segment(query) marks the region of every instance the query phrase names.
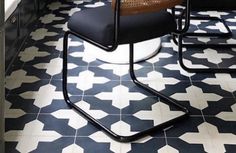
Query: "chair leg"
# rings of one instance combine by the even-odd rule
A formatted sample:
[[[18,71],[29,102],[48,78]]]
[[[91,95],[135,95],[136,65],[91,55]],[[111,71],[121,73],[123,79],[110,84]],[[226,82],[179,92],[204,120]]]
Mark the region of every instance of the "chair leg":
[[[184,118],[188,116],[188,111],[186,108],[179,104],[173,99],[164,95],[145,85],[139,82],[136,78],[134,74],[134,73],[133,64],[134,66],[133,57],[133,44],[130,45],[130,73],[131,77],[134,82],[134,83],[153,94],[161,98],[170,103],[180,110],[184,112],[184,114],[159,125],[152,127],[149,129],[142,131],[141,131],[130,136],[122,136],[115,133],[105,126],[98,120],[91,116],[86,112],[71,101],[68,95],[67,86],[67,69],[68,69],[67,65],[68,63],[67,58],[68,38],[68,34],[74,34],[68,31],[69,32],[66,32],[64,36],[63,47],[63,69],[62,78],[63,78],[62,82],[64,99],[69,106],[75,110],[86,119],[91,123],[110,137],[115,140],[121,142],[129,142],[134,141],[150,134],[158,130],[162,129],[171,125],[175,122],[179,121]]]
[[[165,102],[170,103],[177,107],[178,108],[182,111],[188,113],[188,110],[183,106],[177,103],[177,101],[161,93],[146,85],[137,80],[137,79],[134,72],[134,68],[133,53],[133,44],[130,44],[130,58],[129,65],[130,67],[129,72],[131,77],[134,83],[141,88],[158,97],[159,97],[165,101]]]

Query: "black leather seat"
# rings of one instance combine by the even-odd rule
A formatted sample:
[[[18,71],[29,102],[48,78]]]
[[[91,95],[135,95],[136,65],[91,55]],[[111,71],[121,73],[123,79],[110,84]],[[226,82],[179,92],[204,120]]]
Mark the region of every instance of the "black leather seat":
[[[176,23],[172,15],[166,11],[161,11],[157,13],[147,13],[129,16],[121,16],[120,21],[120,27],[119,32],[118,43],[121,44],[134,43],[162,36],[169,33],[173,32],[176,28]],[[74,13],[68,22],[68,28],[72,31],[76,33],[87,37],[94,41],[104,45],[110,45],[113,43],[114,31],[114,13],[112,10],[110,5],[106,5],[99,8],[81,11]]]

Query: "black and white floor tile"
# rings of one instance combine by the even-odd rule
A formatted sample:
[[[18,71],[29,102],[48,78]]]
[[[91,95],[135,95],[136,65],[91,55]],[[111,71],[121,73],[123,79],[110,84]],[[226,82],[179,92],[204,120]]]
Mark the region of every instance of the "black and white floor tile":
[[[162,37],[162,47],[160,53],[150,59],[136,64],[135,68],[138,78],[152,87],[176,99],[190,110],[190,117],[184,121],[137,141],[130,143],[118,143],[108,137],[67,106],[63,99],[61,83],[62,57],[62,46],[63,34],[67,29],[67,19],[75,12],[105,5],[108,1],[98,1],[69,0],[65,1],[55,1],[47,5],[47,10],[42,15],[29,36],[22,50],[7,74],[6,81],[6,129],[5,133],[6,147],[6,153],[92,153],[96,152],[103,153],[202,153],[236,153],[236,74],[201,74],[189,73],[181,69],[177,61],[177,48],[169,36]],[[83,41],[70,36],[69,45],[69,66],[68,89],[73,101],[112,130],[123,135],[128,135],[150,127],[182,113],[172,108],[134,85],[128,74],[128,66],[105,63],[91,56],[84,51]],[[236,49],[215,49],[209,48],[203,49],[196,48],[192,49],[184,49],[185,61],[189,66],[216,67],[236,67]],[[196,14],[203,15],[219,16],[225,19],[230,28],[235,36],[221,42],[236,43],[236,11],[220,12],[208,11],[210,12],[195,12]],[[190,30],[208,32],[225,31],[221,24],[208,21],[201,22],[193,21]],[[192,42],[205,43],[212,43],[220,40],[197,38]]]

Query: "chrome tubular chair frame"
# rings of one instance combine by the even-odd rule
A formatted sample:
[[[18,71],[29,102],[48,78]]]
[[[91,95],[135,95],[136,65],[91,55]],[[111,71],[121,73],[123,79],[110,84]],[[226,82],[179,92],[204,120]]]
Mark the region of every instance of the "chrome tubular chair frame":
[[[129,43],[129,69],[130,75],[133,81],[136,85],[152,94],[157,97],[158,97],[165,102],[172,105],[177,109],[185,113],[182,114],[182,115],[163,123],[145,130],[129,136],[125,136],[119,135],[115,133],[105,126],[98,120],[93,117],[86,112],[71,101],[68,94],[67,85],[67,67],[68,61],[67,57],[68,43],[68,37],[69,35],[73,35],[82,39],[89,42],[90,43],[107,51],[111,51],[115,49],[118,45],[118,37],[120,14],[119,10],[120,4],[120,0],[117,0],[115,5],[114,30],[114,44],[111,46],[104,46],[95,42],[88,38],[78,34],[71,31],[69,31],[65,32],[64,36],[63,49],[63,74],[62,76],[63,80],[62,82],[64,99],[69,106],[74,109],[86,119],[91,123],[110,137],[115,140],[121,142],[129,142],[134,141],[143,137],[149,135],[158,130],[163,129],[169,126],[170,126],[178,121],[182,120],[188,116],[189,112],[185,107],[181,105],[175,100],[153,89],[137,80],[134,70],[134,50],[133,43]],[[179,37],[179,39],[181,39],[183,31],[184,30],[178,31],[177,29],[176,33]],[[179,49],[182,49],[182,45],[181,41],[178,42],[180,42]],[[186,32],[188,24],[185,29],[185,30]]]

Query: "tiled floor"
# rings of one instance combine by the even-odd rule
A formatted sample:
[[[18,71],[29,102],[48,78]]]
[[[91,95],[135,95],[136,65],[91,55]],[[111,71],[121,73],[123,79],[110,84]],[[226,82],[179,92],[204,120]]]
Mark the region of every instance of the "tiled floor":
[[[190,117],[186,120],[157,133],[132,143],[119,143],[112,140],[67,106],[62,97],[61,77],[62,61],[61,57],[62,49],[62,35],[67,28],[66,23],[68,19],[74,12],[99,6],[104,5],[103,1],[98,3],[93,2],[87,3],[79,0],[73,1],[57,1],[48,5],[47,10],[39,20],[7,76],[6,81],[6,153],[26,153],[30,152],[37,153],[111,153],[195,153],[236,153],[236,74],[199,74],[187,73],[178,66],[176,47],[169,36],[162,37],[162,48],[159,54],[147,61],[136,64],[135,68],[139,78],[154,88],[178,100],[190,110]],[[71,36],[69,52],[69,91],[74,101],[92,115],[96,117],[108,127],[117,132],[126,135],[133,133],[157,124],[167,116],[177,112],[172,108],[156,99],[137,87],[132,83],[128,74],[128,66],[103,63],[92,56],[85,56],[83,42]],[[236,67],[236,49],[201,49],[193,48],[184,53],[187,61],[199,65]],[[207,12],[226,19],[228,25],[236,36],[236,22],[235,11],[229,12]],[[192,30],[216,31],[216,26],[221,27],[221,25],[207,22],[194,22],[191,26]],[[212,42],[217,41],[200,38],[193,42]],[[236,43],[236,37],[227,41]],[[197,14],[204,14],[203,11]]]

